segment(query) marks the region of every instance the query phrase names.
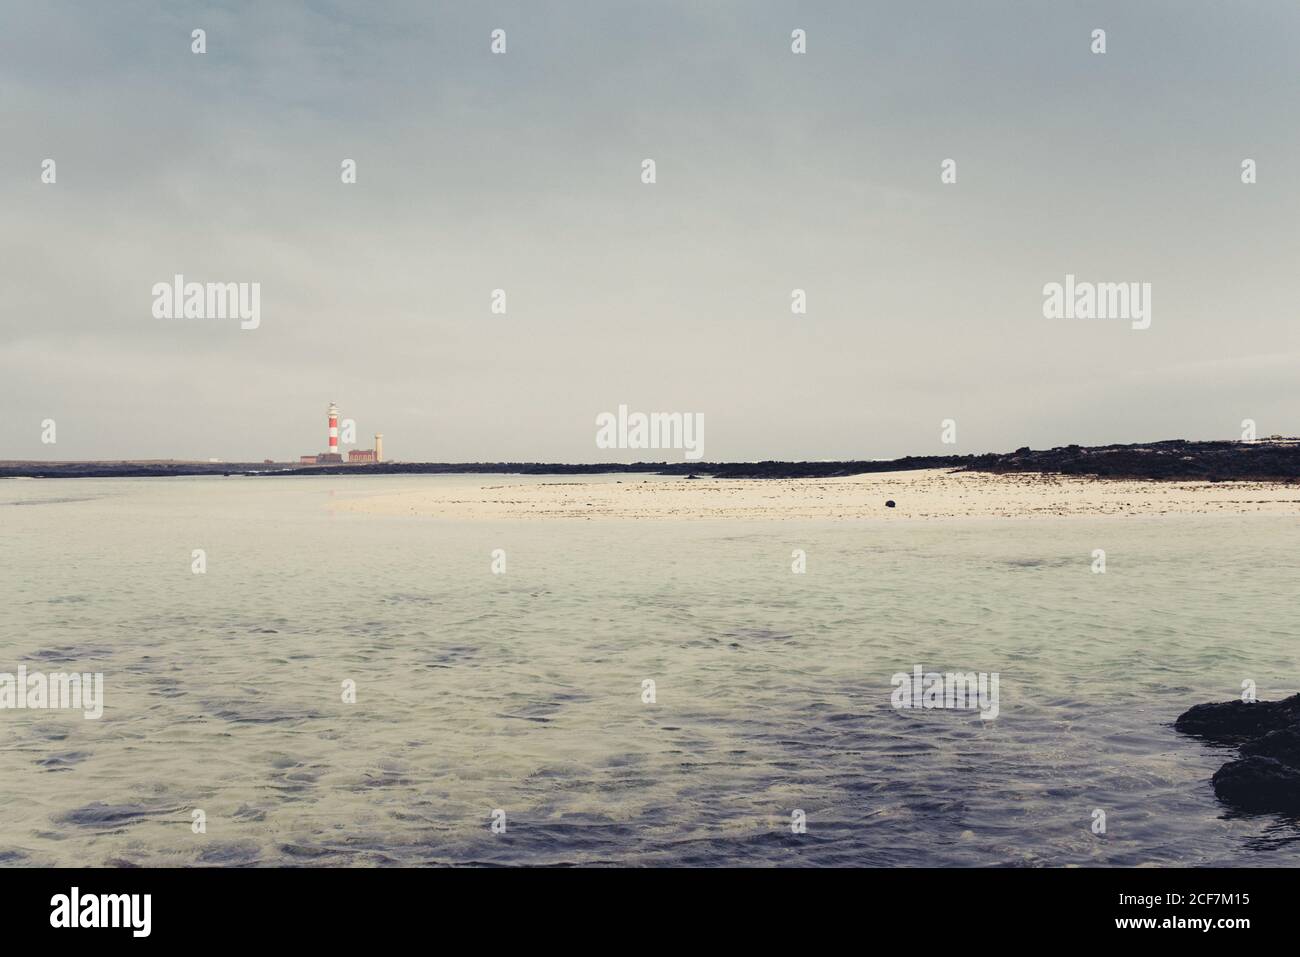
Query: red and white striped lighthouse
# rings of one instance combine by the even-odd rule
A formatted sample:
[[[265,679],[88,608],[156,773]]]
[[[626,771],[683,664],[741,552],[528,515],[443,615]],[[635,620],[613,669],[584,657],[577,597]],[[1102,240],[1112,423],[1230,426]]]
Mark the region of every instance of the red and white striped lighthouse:
[[[338,420],[339,412],[335,403],[331,402],[328,411],[328,452],[332,455],[339,455],[338,440]]]

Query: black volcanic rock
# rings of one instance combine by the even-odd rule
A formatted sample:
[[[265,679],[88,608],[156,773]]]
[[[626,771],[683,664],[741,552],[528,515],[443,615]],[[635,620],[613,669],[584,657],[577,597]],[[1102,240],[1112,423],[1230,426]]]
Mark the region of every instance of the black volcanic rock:
[[[995,472],[1030,472],[1131,479],[1212,481],[1238,480],[1300,482],[1300,441],[1276,437],[1256,442],[1169,440],[1139,444],[1084,447],[1073,445],[1037,451],[1023,447],[1014,453],[973,456],[967,470]]]
[[[1262,737],[1244,744],[1240,749],[1242,756],[1258,756],[1271,758],[1300,769],[1300,726],[1293,726],[1283,729],[1270,732]]]
[[[1215,792],[1221,801],[1246,811],[1295,813],[1300,812],[1300,769],[1269,757],[1253,755],[1226,764],[1211,777]]]
[[[1212,782],[1216,795],[1224,804],[1253,813],[1300,813],[1300,693],[1280,701],[1248,703],[1237,701],[1196,705],[1178,717],[1174,726],[1177,731],[1218,743],[1239,745],[1241,757],[1225,764],[1213,775]]]
[[[1174,725],[1176,731],[1221,743],[1242,744],[1262,737],[1270,732],[1284,729],[1300,724],[1300,693],[1280,701],[1246,703],[1240,700],[1196,705],[1178,717]]]

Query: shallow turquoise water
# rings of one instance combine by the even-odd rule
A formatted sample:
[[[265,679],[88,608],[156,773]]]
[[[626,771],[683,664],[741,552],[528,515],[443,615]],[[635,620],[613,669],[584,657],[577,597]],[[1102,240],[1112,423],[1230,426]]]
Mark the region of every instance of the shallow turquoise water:
[[[573,521],[478,523],[363,516],[332,509],[342,497],[427,483],[536,482],[555,478],[405,477],[10,481],[0,483],[0,594],[6,611],[0,668],[103,671],[107,704],[99,722],[66,711],[0,711],[0,862],[19,865],[556,863],[894,865],[1300,864],[1300,827],[1275,817],[1229,817],[1214,799],[1208,778],[1228,756],[1171,732],[1170,721],[1193,702],[1234,698],[1247,678],[1269,699],[1300,687],[1297,521],[1267,516],[804,523]],[[986,723],[969,711],[897,711],[890,706],[891,674],[922,668],[1000,673],[1000,717]],[[808,552],[807,574],[790,573],[793,548]],[[1091,573],[1092,549],[1107,550],[1107,574]],[[195,548],[207,551],[207,574],[190,572]],[[507,551],[506,574],[490,572],[494,548]],[[806,812],[807,834],[790,833],[793,810]],[[1106,835],[1091,833],[1094,809],[1106,811]],[[191,830],[193,809],[206,813],[206,834]],[[343,703],[342,682],[356,682],[356,704]],[[656,702],[642,703],[643,680],[655,681]],[[505,811],[505,833],[490,829],[494,809]]]

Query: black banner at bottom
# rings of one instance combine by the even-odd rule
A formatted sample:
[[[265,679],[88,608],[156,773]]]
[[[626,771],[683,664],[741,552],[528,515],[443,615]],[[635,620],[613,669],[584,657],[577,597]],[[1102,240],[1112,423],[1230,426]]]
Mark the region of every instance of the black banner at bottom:
[[[1279,938],[1294,926],[1296,871],[1276,869],[1164,869],[622,870],[460,869],[456,870],[234,869],[148,870],[0,870],[6,942],[49,935],[51,942],[76,933],[78,946],[98,939],[131,946],[148,942],[176,943],[339,946],[380,932],[400,935],[435,926],[472,938],[482,933],[493,945],[515,936],[536,944],[547,938],[624,940],[630,947],[645,934],[687,934],[694,944],[710,939],[771,944],[774,934],[804,936],[849,932],[858,940],[937,934],[951,943],[977,944],[971,933],[1033,931],[1066,941],[1128,938],[1149,943],[1199,936],[1223,944]]]

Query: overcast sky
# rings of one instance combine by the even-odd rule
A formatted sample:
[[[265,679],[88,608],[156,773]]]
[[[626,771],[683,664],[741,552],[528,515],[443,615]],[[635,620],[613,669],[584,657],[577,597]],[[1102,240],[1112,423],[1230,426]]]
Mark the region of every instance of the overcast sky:
[[[595,416],[618,409],[703,413],[706,460],[860,458],[1167,438],[1239,438],[1242,418],[1255,418],[1261,434],[1297,432],[1300,263],[1300,6],[1286,2],[1000,3],[735,2],[311,3],[3,3],[0,27],[0,458],[291,458],[324,449],[327,403],[356,420],[362,447],[380,430],[390,459],[616,461],[680,456],[597,450]],[[193,281],[261,283],[260,328],[242,331],[237,321],[154,318],[151,288],[178,273]],[[1078,279],[1152,283],[1152,324],[1043,318],[1043,284]],[[956,448],[939,442],[943,418],[957,420]],[[1258,161],[1258,184],[1241,184],[1242,159]],[[790,313],[793,288],[807,290],[807,315]],[[943,159],[957,160],[957,184],[939,182]],[[492,29],[506,30],[507,54],[489,52]],[[507,314],[489,312],[494,288],[507,291]],[[807,54],[790,52],[793,29],[807,30]],[[642,159],[657,161],[657,184],[641,183]],[[57,445],[41,444],[43,419],[56,420]],[[1090,52],[1092,29],[1106,29],[1106,54]],[[191,53],[192,29],[206,29],[207,53]],[[357,184],[340,182],[344,158],[357,161]],[[41,183],[43,159],[57,161],[57,183]]]

